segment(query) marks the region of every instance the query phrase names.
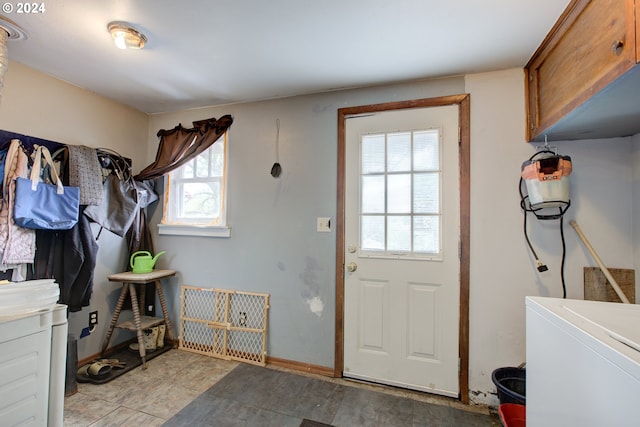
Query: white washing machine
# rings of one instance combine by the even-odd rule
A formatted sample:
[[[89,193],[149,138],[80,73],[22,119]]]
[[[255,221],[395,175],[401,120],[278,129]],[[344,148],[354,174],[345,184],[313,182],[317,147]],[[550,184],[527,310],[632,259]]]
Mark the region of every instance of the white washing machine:
[[[57,304],[52,308],[33,312],[26,314],[0,317],[0,419],[3,426],[45,426],[54,427],[63,425],[64,388],[66,357],[67,325],[66,305]]]
[[[595,426],[635,427],[640,425],[640,413],[637,408],[640,397],[640,305],[537,297],[526,297],[526,421],[528,427],[584,427]]]

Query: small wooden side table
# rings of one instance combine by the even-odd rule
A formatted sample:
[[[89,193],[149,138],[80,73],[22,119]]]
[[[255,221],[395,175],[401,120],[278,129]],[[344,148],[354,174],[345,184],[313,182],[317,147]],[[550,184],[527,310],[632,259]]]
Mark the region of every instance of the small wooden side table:
[[[119,273],[108,276],[109,281],[119,282],[123,283],[120,295],[116,305],[114,313],[102,347],[101,355],[103,356],[107,349],[115,327],[131,330],[136,332],[139,348],[139,352],[142,362],[142,369],[146,369],[146,351],[143,338],[143,330],[165,323],[166,329],[166,335],[173,346],[174,338],[172,325],[168,313],[160,279],[170,277],[175,275],[177,271],[171,270],[154,270],[149,273],[137,273],[127,272]],[[159,298],[163,314],[163,318],[158,318],[149,316],[141,315],[141,313],[145,313],[144,307],[145,301],[145,286],[141,287],[141,297],[139,300],[136,289],[137,284],[143,285],[155,282],[155,288]],[[117,324],[123,305],[128,294],[130,296],[133,314],[133,322],[130,320]]]

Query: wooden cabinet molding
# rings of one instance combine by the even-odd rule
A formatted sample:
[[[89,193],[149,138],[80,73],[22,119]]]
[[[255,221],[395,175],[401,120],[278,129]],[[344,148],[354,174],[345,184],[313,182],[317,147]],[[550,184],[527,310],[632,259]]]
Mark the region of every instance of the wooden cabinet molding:
[[[551,139],[579,139],[603,136],[600,128],[589,130],[590,124],[594,126],[598,115],[598,107],[588,105],[596,95],[607,92],[607,86],[635,67],[638,59],[637,26],[635,0],[572,0],[525,67],[527,111],[527,140],[544,140],[545,134]],[[567,122],[567,118],[573,114],[573,119],[587,123]],[[610,99],[606,104],[605,112],[611,113]],[[616,128],[606,131],[616,133]]]

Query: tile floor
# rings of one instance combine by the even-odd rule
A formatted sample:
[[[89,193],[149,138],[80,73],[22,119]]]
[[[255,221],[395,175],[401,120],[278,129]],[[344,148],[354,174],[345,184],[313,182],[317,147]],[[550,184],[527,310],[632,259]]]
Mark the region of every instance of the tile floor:
[[[192,427],[211,425],[250,425],[299,426],[301,418],[308,418],[340,426],[360,425],[411,426],[500,426],[498,418],[483,407],[469,407],[451,399],[441,398],[432,395],[306,374],[301,374],[278,368],[263,368],[213,358],[179,350],[171,350],[149,361],[147,370],[137,368],[106,384],[98,385],[79,383],[77,393],[65,399],[64,427],[126,426],[171,426],[188,425]],[[278,384],[280,389],[289,391],[293,395],[314,397],[303,399],[296,404],[283,405],[283,399],[274,398]],[[256,381],[250,394],[245,387],[239,391],[236,378],[249,375]],[[321,397],[332,411],[315,412],[316,404],[308,406],[309,401],[315,402]],[[380,423],[371,423],[372,410]],[[218,407],[225,407],[231,409],[220,414]],[[241,413],[247,414],[243,421],[236,415]],[[239,369],[226,376],[239,365]]]
[[[203,392],[208,389],[239,364],[235,362],[226,361],[179,350],[171,350],[147,362],[146,371],[139,367],[105,384],[97,385],[86,383],[78,383],[78,393],[65,398],[64,419],[64,427],[111,426],[160,426]]]

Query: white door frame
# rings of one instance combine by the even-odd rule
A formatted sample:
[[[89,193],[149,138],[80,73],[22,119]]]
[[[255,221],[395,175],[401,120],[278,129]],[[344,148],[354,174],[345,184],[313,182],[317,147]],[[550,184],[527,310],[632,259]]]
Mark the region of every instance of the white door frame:
[[[338,109],[338,150],[336,232],[336,308],[334,377],[343,377],[344,357],[344,261],[345,201],[345,177],[346,119],[350,116],[384,111],[455,105],[459,106],[459,158],[460,180],[460,283],[459,326],[459,360],[460,364],[459,375],[459,398],[464,404],[469,402],[468,376],[469,356],[469,234],[470,194],[470,94],[462,94],[441,97],[344,108]]]

